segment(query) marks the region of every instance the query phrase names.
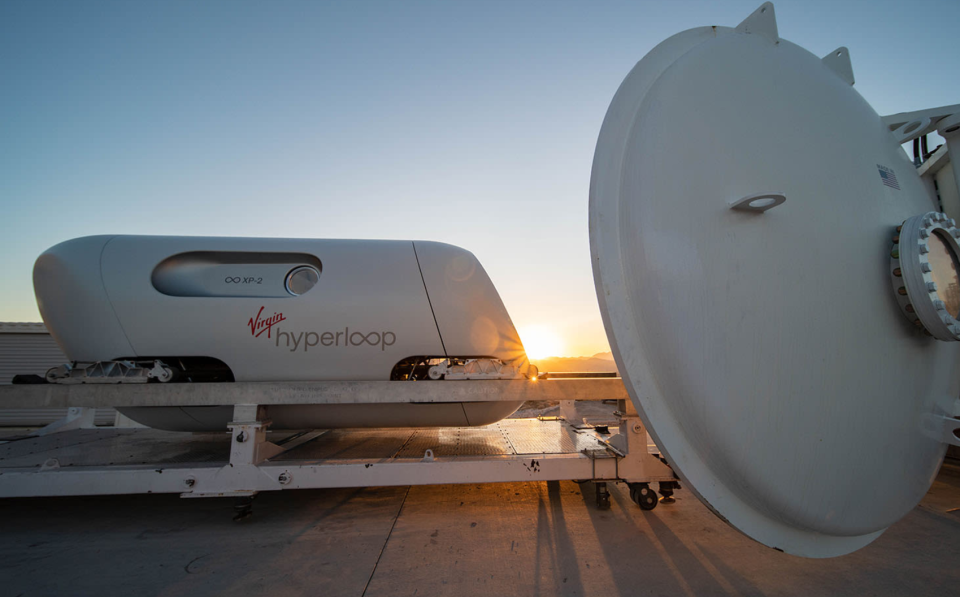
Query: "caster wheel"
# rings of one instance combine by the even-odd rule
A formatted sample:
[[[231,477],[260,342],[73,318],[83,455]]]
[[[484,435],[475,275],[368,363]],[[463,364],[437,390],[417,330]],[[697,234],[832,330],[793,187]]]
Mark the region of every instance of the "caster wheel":
[[[656,492],[650,488],[648,484],[643,483],[631,484],[630,495],[632,500],[639,505],[642,510],[652,510],[658,505],[658,498]]]
[[[161,383],[168,383],[177,380],[181,371],[176,367],[163,364],[159,361],[155,361],[154,367],[148,372],[148,381],[155,381]]]
[[[175,373],[170,367],[165,367],[157,378],[159,382],[163,383],[167,383],[171,381],[175,378]]]

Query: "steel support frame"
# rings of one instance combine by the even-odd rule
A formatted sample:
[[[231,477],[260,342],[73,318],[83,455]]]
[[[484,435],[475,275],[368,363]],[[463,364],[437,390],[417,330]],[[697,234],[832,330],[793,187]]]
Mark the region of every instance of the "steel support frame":
[[[288,443],[277,445],[267,440],[266,431],[270,423],[259,404],[235,405],[233,420],[228,426],[232,435],[228,465],[178,464],[123,466],[115,465],[61,468],[54,458],[39,469],[0,469],[0,497],[25,497],[160,493],[179,493],[183,497],[245,497],[263,491],[350,487],[573,480],[649,482],[674,480],[673,472],[654,455],[647,452],[645,429],[635,416],[626,415],[621,426],[621,434],[628,433],[627,439],[580,453],[436,457],[429,450],[420,461],[406,460],[269,461],[270,458],[316,437],[325,431],[315,431]]]

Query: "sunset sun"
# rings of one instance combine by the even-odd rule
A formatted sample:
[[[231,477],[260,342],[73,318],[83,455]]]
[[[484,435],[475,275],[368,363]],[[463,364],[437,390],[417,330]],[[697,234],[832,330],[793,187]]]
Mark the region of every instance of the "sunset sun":
[[[527,355],[531,359],[540,359],[551,356],[561,356],[564,351],[564,341],[551,329],[544,326],[528,326],[518,331]]]

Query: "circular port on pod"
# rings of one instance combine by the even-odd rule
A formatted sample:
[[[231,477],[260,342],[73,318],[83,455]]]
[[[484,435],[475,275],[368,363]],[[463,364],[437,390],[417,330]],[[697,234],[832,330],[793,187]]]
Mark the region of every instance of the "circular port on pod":
[[[927,334],[939,340],[950,341],[960,340],[960,247],[957,240],[960,234],[954,220],[939,212],[929,212],[908,219],[896,231],[891,252],[891,278],[897,300],[904,315]]]
[[[285,278],[285,288],[291,295],[298,296],[304,294],[309,291],[315,286],[319,279],[320,273],[317,269],[311,266],[298,266],[290,271]]]

